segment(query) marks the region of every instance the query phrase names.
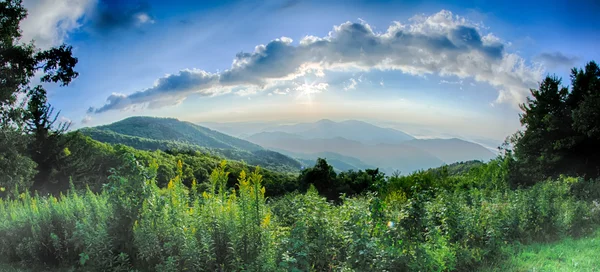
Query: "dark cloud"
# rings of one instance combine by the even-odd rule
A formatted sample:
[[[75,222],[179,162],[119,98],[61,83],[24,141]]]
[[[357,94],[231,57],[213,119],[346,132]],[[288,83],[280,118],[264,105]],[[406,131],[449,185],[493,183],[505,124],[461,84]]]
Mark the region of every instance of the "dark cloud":
[[[96,32],[103,33],[113,32],[114,30],[127,29],[153,22],[150,12],[151,7],[147,2],[110,0],[101,0],[98,5],[95,11],[91,16],[91,25]]]
[[[283,37],[257,47],[253,53],[237,53],[230,69],[214,74],[199,70],[185,70],[159,79],[156,85],[145,90],[128,95],[114,94],[108,97],[106,105],[92,112],[99,113],[110,110],[124,110],[136,105],[145,105],[155,108],[179,103],[192,93],[203,95],[213,95],[229,91],[235,88],[257,87],[262,88],[274,81],[289,81],[308,73],[322,74],[324,70],[331,70],[352,68],[365,70],[380,69],[389,69],[417,75],[430,74],[450,75],[460,78],[472,77],[476,81],[485,82],[498,88],[499,92],[497,102],[510,102],[516,105],[524,100],[530,87],[534,87],[541,75],[541,70],[526,65],[521,57],[505,52],[504,47],[497,38],[490,34],[483,36],[478,28],[447,11],[443,11],[429,17],[413,19],[411,25],[394,24],[384,33],[376,33],[366,22],[354,23],[348,22],[335,27],[326,37],[307,36],[295,45],[290,38]]]
[[[538,61],[542,62],[547,66],[550,68],[563,67],[570,67],[574,66],[579,59],[578,57],[574,56],[567,56],[559,52],[547,52],[539,55],[534,58]]]

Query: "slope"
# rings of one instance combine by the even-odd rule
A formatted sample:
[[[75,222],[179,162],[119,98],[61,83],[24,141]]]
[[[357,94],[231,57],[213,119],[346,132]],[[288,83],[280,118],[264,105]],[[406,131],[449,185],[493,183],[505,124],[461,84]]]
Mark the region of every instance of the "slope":
[[[80,129],[81,133],[99,141],[112,144],[122,144],[143,150],[196,150],[225,158],[231,160],[243,161],[252,165],[258,165],[272,170],[286,172],[297,171],[302,167],[301,163],[289,157],[271,150],[267,150],[256,144],[196,125],[171,118],[137,117],[132,117],[107,125]]]

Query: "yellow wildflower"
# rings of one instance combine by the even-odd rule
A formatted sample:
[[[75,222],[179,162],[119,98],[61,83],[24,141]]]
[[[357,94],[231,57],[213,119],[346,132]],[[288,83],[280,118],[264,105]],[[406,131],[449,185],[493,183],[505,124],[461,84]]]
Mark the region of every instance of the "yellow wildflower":
[[[261,223],[261,226],[264,228],[268,227],[270,223],[271,218],[271,214],[269,213],[267,213]]]
[[[174,188],[174,184],[173,180],[170,180],[168,184],[168,189],[173,189]]]

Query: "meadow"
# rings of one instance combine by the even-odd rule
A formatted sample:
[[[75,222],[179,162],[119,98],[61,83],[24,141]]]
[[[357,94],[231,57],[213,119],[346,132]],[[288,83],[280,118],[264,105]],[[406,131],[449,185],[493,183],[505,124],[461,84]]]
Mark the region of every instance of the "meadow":
[[[595,232],[600,216],[600,206],[595,197],[600,181],[566,177],[541,182],[531,187],[512,189],[506,181],[506,163],[500,158],[485,164],[477,164],[451,175],[447,167],[414,173],[407,176],[388,177],[374,190],[352,197],[341,196],[337,201],[329,200],[312,187],[304,191],[266,199],[263,177],[259,168],[242,170],[234,187],[227,187],[228,174],[226,162],[222,162],[210,175],[206,190],[200,190],[195,180],[189,188],[182,183],[183,167],[179,161],[176,175],[163,189],[156,185],[157,164],[143,165],[130,155],[129,163],[113,171],[108,184],[98,193],[73,189],[62,195],[42,197],[24,192],[15,197],[0,200],[0,259],[2,263],[18,266],[102,271],[470,271],[484,268],[485,264],[504,261],[512,256],[517,266],[526,261],[527,255],[515,255],[506,250],[507,246],[556,241],[568,237],[580,237]]]

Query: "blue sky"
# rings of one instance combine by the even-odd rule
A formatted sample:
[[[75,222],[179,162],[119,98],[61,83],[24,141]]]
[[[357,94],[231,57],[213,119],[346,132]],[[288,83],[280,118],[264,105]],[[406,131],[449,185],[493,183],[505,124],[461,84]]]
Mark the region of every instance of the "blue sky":
[[[70,0],[24,0],[31,16],[22,24],[25,40],[35,39],[42,49],[64,42],[72,45],[79,60],[77,68],[81,76],[68,87],[49,86],[50,102],[78,127],[103,124],[134,115],[170,116],[194,122],[269,121],[312,121],[324,118],[337,120],[358,119],[396,128],[421,136],[454,136],[500,140],[519,129],[518,106],[541,78],[549,73],[563,77],[563,83],[568,84],[569,70],[590,60],[599,60],[600,24],[595,16],[600,13],[598,1],[451,1],[438,2],[430,1],[160,1]]]

